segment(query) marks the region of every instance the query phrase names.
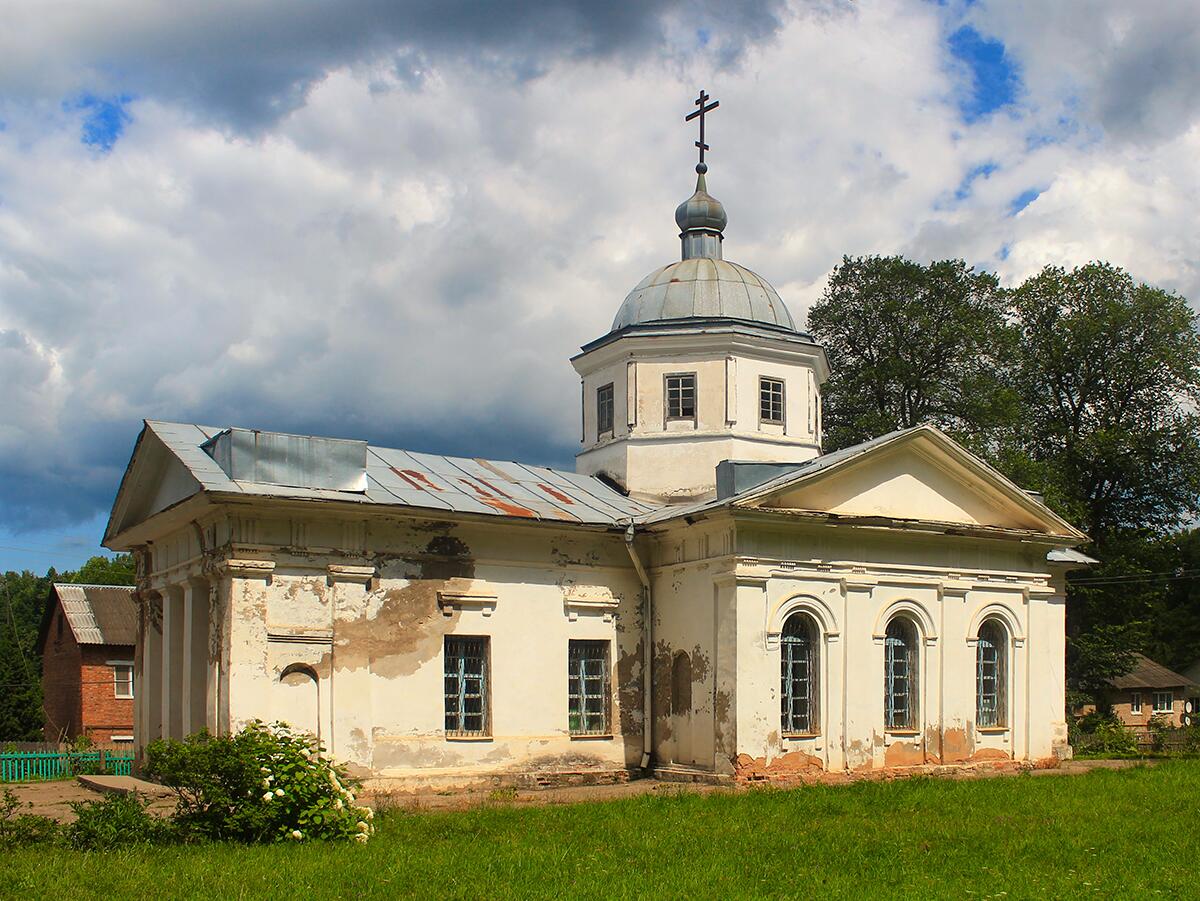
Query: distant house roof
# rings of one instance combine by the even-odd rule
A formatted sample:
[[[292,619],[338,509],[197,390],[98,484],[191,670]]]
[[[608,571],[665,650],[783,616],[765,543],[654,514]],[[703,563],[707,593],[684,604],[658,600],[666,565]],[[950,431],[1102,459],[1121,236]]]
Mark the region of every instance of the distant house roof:
[[[54,583],[51,594],[56,595],[75,639],[79,644],[100,645],[133,646],[136,642],[137,624],[137,609],[132,586],[109,586],[63,583]],[[39,643],[43,645],[52,605],[48,604]]]
[[[1181,674],[1169,669],[1141,654],[1135,654],[1136,662],[1134,669],[1128,674],[1112,679],[1110,683],[1113,687],[1120,689],[1141,689],[1200,688],[1196,683]]]

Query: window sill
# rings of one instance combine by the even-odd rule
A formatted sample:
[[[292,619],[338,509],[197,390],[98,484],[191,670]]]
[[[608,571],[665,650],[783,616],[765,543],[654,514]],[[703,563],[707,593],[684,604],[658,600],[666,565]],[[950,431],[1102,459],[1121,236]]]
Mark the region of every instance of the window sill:
[[[1011,730],[1006,726],[993,726],[991,727],[977,727],[977,731],[982,734],[1006,734]]]
[[[569,736],[570,740],[575,741],[600,740],[611,740],[616,736],[612,733],[603,733],[601,734],[570,734]]]
[[[464,735],[446,734],[444,740],[455,742],[489,742],[493,741],[493,736],[489,735]]]
[[[915,737],[921,735],[921,731],[914,729],[885,729],[885,734],[889,736],[904,737]]]
[[[814,733],[783,733],[781,738],[788,740],[805,740],[818,739],[821,737],[821,733]]]

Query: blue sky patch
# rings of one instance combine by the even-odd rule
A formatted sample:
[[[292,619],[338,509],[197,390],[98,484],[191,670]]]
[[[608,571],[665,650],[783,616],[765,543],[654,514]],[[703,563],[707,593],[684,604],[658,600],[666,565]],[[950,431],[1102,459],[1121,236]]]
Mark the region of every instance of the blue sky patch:
[[[80,110],[85,113],[81,129],[81,143],[106,153],[110,151],[122,134],[126,126],[132,119],[125,107],[134,98],[130,95],[121,95],[109,97],[103,97],[89,93],[83,93],[68,104],[63,104],[69,109]]]
[[[955,191],[954,196],[956,200],[961,201],[970,195],[974,181],[979,178],[985,178],[994,172],[1000,167],[995,163],[990,161],[976,166],[967,173]]]
[[[949,35],[948,46],[953,56],[968,66],[972,74],[972,87],[959,103],[960,111],[967,122],[973,122],[1015,101],[1019,86],[1018,72],[1003,43],[997,40],[986,38],[968,24]]]
[[[1010,207],[1009,214],[1014,216],[1020,212],[1040,196],[1042,189],[1036,188],[1031,188],[1024,191],[1012,200]]]

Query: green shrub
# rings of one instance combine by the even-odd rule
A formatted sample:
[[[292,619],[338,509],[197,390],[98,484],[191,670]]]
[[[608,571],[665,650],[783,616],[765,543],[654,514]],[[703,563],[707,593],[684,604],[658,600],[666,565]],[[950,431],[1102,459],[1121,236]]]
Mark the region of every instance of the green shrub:
[[[1110,719],[1096,721],[1090,734],[1085,734],[1081,737],[1079,745],[1076,749],[1080,755],[1101,756],[1137,756],[1138,748],[1135,735],[1118,721]]]
[[[148,803],[134,794],[111,794],[98,801],[76,802],[70,804],[78,819],[65,828],[67,844],[78,850],[108,850],[120,847],[165,843],[171,839],[172,832],[169,824],[151,815],[147,810]]]
[[[6,850],[31,845],[56,843],[61,838],[61,825],[49,818],[20,812],[23,806],[15,793],[6,788],[0,806],[0,849]],[[25,806],[32,807],[32,801]]]
[[[146,749],[146,773],[176,791],[178,799],[174,820],[183,838],[254,843],[324,839],[366,841],[373,832],[371,810],[354,805],[357,782],[349,778],[345,770],[321,755],[322,749],[306,736],[294,733],[286,724],[255,721],[234,736],[217,736],[202,732],[181,741],[154,741]]]

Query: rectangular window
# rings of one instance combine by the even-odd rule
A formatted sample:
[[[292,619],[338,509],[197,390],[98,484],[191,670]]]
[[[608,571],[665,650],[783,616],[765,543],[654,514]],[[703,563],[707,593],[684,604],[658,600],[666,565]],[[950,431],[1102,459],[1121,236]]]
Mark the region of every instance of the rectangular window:
[[[696,377],[693,372],[683,374],[669,374],[665,376],[666,414],[667,420],[694,420],[696,416]]]
[[[1142,715],[1142,696],[1140,692],[1133,692],[1131,699],[1131,713],[1135,715]]]
[[[597,389],[597,436],[613,432],[614,410],[614,403],[613,384],[609,383]]]
[[[784,420],[784,382],[780,379],[760,377],[760,422],[782,424]]]
[[[569,644],[568,667],[568,708],[569,730],[571,735],[606,735],[611,733],[610,714],[609,642],[570,640]]]
[[[447,636],[445,640],[444,657],[445,731],[448,736],[474,737],[490,735],[488,684],[488,660],[489,640],[485,637],[469,637]]]
[[[1173,692],[1169,691],[1156,691],[1153,695],[1153,712],[1156,714],[1168,714],[1173,712]]]
[[[132,699],[134,696],[133,663],[113,663],[115,697],[119,699]]]

